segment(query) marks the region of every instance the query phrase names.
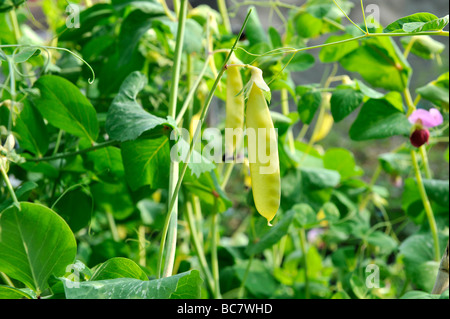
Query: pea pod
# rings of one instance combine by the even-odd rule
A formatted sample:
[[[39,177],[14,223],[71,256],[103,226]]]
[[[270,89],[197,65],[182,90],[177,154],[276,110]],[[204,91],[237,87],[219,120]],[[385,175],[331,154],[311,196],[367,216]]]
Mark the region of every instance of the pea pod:
[[[233,159],[234,152],[238,146],[239,149],[241,143],[243,134],[245,101],[243,94],[241,94],[243,87],[243,83],[239,68],[237,67],[230,67],[227,71],[227,77],[226,88],[227,92],[226,97],[226,113],[225,128],[229,130],[232,134],[236,134],[236,139],[232,136],[225,135],[225,159]],[[234,53],[229,61],[233,64],[240,62],[234,57]]]
[[[252,72],[251,86],[248,97],[246,115],[247,137],[248,137],[250,170],[252,185],[252,191],[255,204],[257,210],[262,216],[266,218],[269,224],[274,217],[278,210],[280,205],[281,187],[277,138],[273,123],[265,97],[265,91],[269,90],[262,78],[262,74],[261,70],[254,68]],[[250,137],[253,134],[255,140],[254,147]]]

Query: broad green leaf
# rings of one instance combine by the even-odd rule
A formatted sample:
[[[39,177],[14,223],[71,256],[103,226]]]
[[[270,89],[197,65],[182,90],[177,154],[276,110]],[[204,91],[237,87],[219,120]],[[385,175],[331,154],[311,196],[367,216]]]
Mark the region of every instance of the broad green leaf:
[[[39,185],[34,182],[29,181],[25,182],[20,186],[15,191],[16,196],[19,201],[24,201],[28,200],[29,195],[32,191],[38,187],[38,186]],[[13,204],[13,203],[12,199],[8,199],[1,203],[0,204],[0,212],[7,208],[8,207]]]
[[[54,203],[52,208],[64,219],[71,228],[72,232],[76,233],[83,228],[89,225],[93,211],[93,201],[92,196],[85,191],[79,188],[66,192]]]
[[[252,10],[246,27],[245,34],[249,42],[250,46],[252,46],[259,43],[268,43],[268,37],[261,23],[258,13],[257,9],[253,6],[249,7],[249,9],[253,9]]]
[[[88,166],[89,170],[90,168],[103,181],[111,183],[116,182],[124,178],[124,170],[120,148],[114,147],[106,147],[97,150],[93,152],[89,152],[86,154],[87,162],[93,166]]]
[[[132,190],[136,190],[143,186],[149,185],[152,189],[165,188],[168,186],[170,163],[170,144],[169,139],[165,136],[161,136],[157,138],[147,139],[142,138],[132,141],[128,141],[121,144],[122,156],[126,179]]]
[[[384,32],[402,32],[405,24],[409,24],[414,23],[423,25],[424,24],[438,19],[438,17],[430,13],[417,13],[410,15],[397,20],[394,22],[388,25],[383,31]]]
[[[292,55],[287,55],[282,61],[283,64],[289,63],[286,67],[287,72],[288,71],[295,72],[299,72],[304,71],[310,68],[314,65],[315,61],[315,57],[310,54],[306,53],[296,53],[293,58]]]
[[[424,179],[423,182],[425,188],[429,199],[444,207],[448,207],[450,203],[449,200],[449,180]]]
[[[433,59],[438,55],[442,53],[445,48],[445,45],[429,36],[412,36],[406,37],[401,38],[401,42],[404,48],[406,48],[411,45],[411,53],[425,59]]]
[[[61,77],[52,75],[46,75],[39,78],[33,87],[40,89],[40,96],[33,99],[35,105],[45,119],[54,126],[78,137],[84,137],[93,142],[97,139],[99,128],[95,109],[84,95],[80,91],[76,86],[69,81]]]
[[[106,124],[106,130],[111,139],[121,141],[121,142],[135,140],[145,132],[149,131],[159,126],[166,126],[177,127],[173,120],[160,118],[149,113],[140,106],[136,100],[138,93],[144,88],[147,83],[147,77],[143,74],[139,72],[133,72],[126,78],[121,87],[119,92],[113,101],[109,109]]]
[[[58,41],[79,41],[85,33],[92,32],[93,28],[113,15],[114,11],[113,7],[109,4],[105,3],[97,3],[90,7],[85,10],[81,11],[79,17],[79,28],[67,27],[65,23],[58,31],[60,35]]]
[[[413,235],[407,238],[400,246],[400,254],[402,255],[405,266],[405,271],[408,278],[420,289],[424,291],[431,291],[434,285],[439,267],[439,262],[434,261],[434,249],[433,240],[430,234],[425,235],[419,234],[421,235]],[[447,243],[447,238],[440,237],[441,248]]]
[[[379,99],[370,99],[365,103],[349,131],[351,139],[358,141],[386,138],[397,135],[409,136],[411,126],[404,112],[400,110],[401,104],[400,100],[395,95],[391,95],[389,98]]]
[[[302,175],[303,180],[304,178],[304,183],[307,183],[310,188],[320,189],[327,188],[331,188],[335,187],[339,184],[341,177],[337,171],[323,168],[316,168],[304,167],[301,169]]]
[[[321,32],[323,24],[322,19],[317,18],[311,14],[307,12],[303,12],[297,15],[295,21],[296,25],[296,30],[298,35],[303,38],[312,38],[318,36]]]
[[[448,15],[444,17],[423,23],[421,22],[405,23],[403,26],[403,30],[406,32],[412,32],[416,33],[418,32],[435,31],[439,31],[441,30],[448,25],[449,21],[449,17]]]
[[[331,202],[328,202],[327,204],[326,202],[322,208],[325,216],[325,220],[329,222],[329,223],[333,223],[337,222],[340,218],[340,214],[339,210],[335,204]]]
[[[20,51],[13,56],[10,57],[13,59],[14,63],[23,63],[29,60],[31,57],[39,55],[41,51],[38,48],[34,47],[24,47],[23,49],[19,50]]]
[[[0,4],[0,12],[6,12],[18,7],[22,4],[26,2],[28,0],[2,0],[2,2]]]
[[[436,80],[431,82],[424,86],[417,89],[416,93],[420,94],[426,100],[430,101],[436,105],[448,110],[449,106],[449,72],[443,74]]]
[[[253,255],[258,254],[262,252],[266,249],[271,247],[277,243],[283,236],[287,235],[294,218],[296,211],[294,210],[290,210],[284,215],[280,221],[279,221],[272,227],[260,238],[258,242],[254,244],[252,243],[247,246],[246,253],[249,255]]]
[[[416,291],[410,291],[403,295],[400,299],[413,299],[417,300],[424,299],[440,299],[440,295],[434,295],[423,291],[419,291],[415,290]]]
[[[134,209],[134,205],[130,194],[124,179],[119,182],[111,183],[105,183],[101,182],[97,183],[92,183],[90,186],[91,193],[93,197],[95,207],[98,210],[112,213],[115,219],[122,220],[128,217],[133,213]]]
[[[394,176],[402,174],[407,174],[410,170],[412,165],[410,153],[398,153],[387,153],[379,155],[378,159],[384,171]]]
[[[342,180],[350,178],[355,176],[359,176],[363,173],[361,168],[356,166],[355,158],[351,152],[345,149],[341,148],[331,148],[326,151],[323,158],[324,164],[324,168],[337,171],[340,175]]]
[[[344,42],[344,43],[324,47],[320,50],[319,57],[322,62],[325,63],[337,62],[342,58],[359,47],[359,43],[355,39],[355,41]],[[325,44],[343,41],[353,38],[353,36],[348,34],[342,35],[334,35],[329,37],[325,42]]]
[[[283,44],[281,36],[277,30],[274,27],[270,26],[269,25],[268,32],[268,33],[273,50],[274,49],[283,47]]]
[[[294,212],[294,222],[297,227],[301,228],[305,228],[316,224],[317,222],[316,213],[309,205],[305,204],[297,204],[292,207],[292,211]]]
[[[0,300],[3,299],[32,299],[32,296],[31,296],[22,290],[20,289],[8,286],[0,285]]]
[[[311,91],[301,95],[301,96],[298,102],[298,112],[303,123],[309,125],[313,120],[316,113],[322,102],[322,96],[321,92],[315,91]]]
[[[245,277],[246,279],[244,283],[246,289],[253,295],[257,298],[267,298],[272,297],[278,285],[278,283],[272,275],[271,271],[261,260],[255,259],[252,262],[250,270],[247,273],[247,262],[241,262],[233,266],[233,269],[238,278],[241,283]]]
[[[360,42],[359,48],[344,56],[339,62],[345,69],[351,72],[357,72],[362,76],[364,80],[371,84],[373,87],[387,89],[385,90],[403,91],[410,78],[412,72],[409,64],[395,43],[391,38],[386,37],[384,38],[370,38]]]
[[[126,278],[119,278],[107,280],[91,281],[83,282],[79,283],[79,287],[73,287],[64,279],[66,298],[69,299],[193,299],[200,298],[201,286],[203,282],[199,275],[199,271],[192,270],[191,271],[160,279],[148,281],[144,281],[136,279]]]
[[[363,101],[364,97],[363,93],[362,93],[350,88],[344,88],[342,89],[338,89],[333,92],[330,102],[331,108],[331,112],[335,121],[340,122],[349,115],[361,105]]]
[[[45,206],[21,201],[21,212],[14,207],[7,209],[0,214],[0,271],[15,279],[19,280],[39,295],[49,286],[47,282],[51,275],[60,276],[66,272],[66,267],[74,262],[77,249],[76,241],[69,227],[61,217]]]
[[[40,114],[35,107],[31,105],[28,101],[26,101],[23,109],[16,121],[15,131],[18,133],[17,138],[22,148],[27,150],[38,156],[42,156],[48,151],[49,139],[46,126]]]
[[[384,233],[379,231],[377,231],[370,233],[365,239],[369,244],[379,248],[379,253],[387,255],[393,252],[397,247],[397,243],[393,238],[388,235]]]
[[[133,261],[130,259],[120,257],[116,257],[108,260],[97,268],[95,272],[90,279],[90,281],[94,281],[114,279],[119,278],[131,278],[138,279],[144,281],[148,280],[148,278],[144,271]]]
[[[364,281],[355,273],[354,272],[350,278],[350,285],[354,294],[355,294],[357,298],[361,299],[365,299],[366,296],[368,292],[368,289]]]

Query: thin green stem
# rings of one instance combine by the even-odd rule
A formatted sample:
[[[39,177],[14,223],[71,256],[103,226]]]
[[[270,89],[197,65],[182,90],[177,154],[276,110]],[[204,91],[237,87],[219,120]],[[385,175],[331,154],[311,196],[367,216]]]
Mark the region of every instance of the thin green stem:
[[[232,33],[232,29],[226,3],[226,0],[217,0],[217,4],[221,15],[222,16],[223,24],[227,33],[231,34]]]
[[[238,299],[242,299],[244,297],[245,289],[245,284],[249,274],[252,262],[254,259],[254,255],[251,255],[249,258],[247,265],[246,270],[242,279],[238,297]]]
[[[217,198],[215,198],[214,211],[212,216],[211,225],[211,234],[212,238],[211,243],[211,256],[212,274],[214,281],[214,295],[216,299],[221,299],[220,285],[219,278],[218,250],[218,243],[219,237],[218,228],[219,218],[217,210],[218,202]]]
[[[109,211],[107,211],[106,214],[109,226],[111,231],[112,237],[115,242],[119,242],[120,240],[119,232],[118,231],[113,214]]]
[[[180,124],[183,119],[183,117],[188,109],[190,105],[196,91],[202,80],[204,75],[206,72],[208,68],[209,62],[209,57],[210,59],[209,55],[206,59],[201,71],[200,72],[197,77],[184,102],[182,107],[179,112],[176,118],[176,121],[178,125]]]
[[[218,86],[225,71],[225,67],[229,60],[233,51],[234,51],[238,42],[249,19],[252,10],[249,10],[239,33],[229,53],[225,59],[222,67],[213,85],[202,109],[200,117],[200,123],[203,123],[214,95],[215,91]],[[187,170],[188,165],[191,155],[199,137],[201,129],[201,125],[198,125],[196,129],[187,154],[181,169],[180,175],[177,183],[173,193],[178,194],[185,174]],[[162,261],[163,257],[162,254],[165,243],[165,239],[167,235],[168,230],[173,208],[175,204],[175,197],[171,197],[173,198],[169,201],[169,206],[168,213],[166,216],[165,223],[162,232],[162,237],[161,241],[159,254],[158,259],[158,269],[157,273],[160,274],[160,265],[162,265]]]
[[[419,149],[422,160],[423,165],[424,167],[425,177],[428,179],[432,179],[432,172],[430,168],[427,152],[425,145],[424,145],[419,148]]]
[[[411,154],[415,175],[417,183],[421,197],[429,224],[433,239],[434,249],[435,261],[439,261],[441,257],[440,252],[438,232],[437,226],[431,205],[426,192],[423,182],[418,161],[416,151],[412,149]]]
[[[365,14],[365,10],[364,10],[365,8],[363,2],[363,0],[361,0],[361,8],[364,22],[365,26],[366,33],[369,33],[367,22]]]
[[[334,3],[339,9],[342,13],[348,20],[350,22],[362,32],[365,33],[367,33],[357,25],[347,14],[336,1],[337,0],[333,0]]]
[[[15,288],[15,287],[12,281],[11,280],[5,273],[1,272],[0,271],[0,276],[7,285],[11,287]]]
[[[409,89],[406,87],[403,92],[408,109],[407,111],[407,115],[408,117],[413,113],[416,108],[413,100]]]
[[[290,112],[289,107],[289,97],[287,89],[282,89],[281,92],[281,107],[283,115],[288,116]],[[291,153],[294,154],[295,152],[294,135],[293,137],[292,126],[288,131],[287,136],[289,148]]]
[[[21,208],[20,203],[18,200],[13,187],[10,182],[9,178],[6,171],[1,162],[0,163],[0,168],[1,174],[4,180],[12,199],[14,204],[19,210],[20,212]]]
[[[88,148],[73,152],[57,154],[53,156],[44,157],[40,157],[36,158],[26,159],[27,162],[38,162],[49,161],[66,158],[76,156],[103,148],[116,145],[120,143],[121,142],[117,141],[113,140],[114,141],[109,141],[101,143],[98,144]]]
[[[204,252],[201,239],[199,236],[199,232],[196,225],[193,210],[195,204],[189,201],[185,210],[186,214],[187,221],[190,232],[193,245],[202,271],[205,277],[206,282],[210,289],[213,293],[216,291],[215,286],[215,282],[212,275],[207,263]]]
[[[309,279],[308,270],[307,259],[306,238],[305,230],[302,228],[300,231],[299,237],[300,241],[300,245],[302,252],[302,263],[304,270],[305,291],[305,298],[308,299],[310,298]]]
[[[168,252],[167,250],[163,274],[163,277],[168,277],[172,275],[175,259],[177,235],[178,215],[178,192],[175,192],[175,188],[178,182],[179,176],[179,163],[172,160],[170,166],[169,189],[169,202],[174,201],[174,205],[170,209],[171,218],[169,224],[167,242]],[[175,118],[177,110],[177,100],[181,66],[183,45],[187,15],[188,0],[181,0],[179,11],[179,18],[174,58],[174,62],[172,76],[172,83],[170,92],[169,109],[169,116]],[[160,278],[162,264],[158,264],[158,278]],[[164,243],[165,239],[164,237],[161,242]],[[161,248],[164,249],[164,244]]]

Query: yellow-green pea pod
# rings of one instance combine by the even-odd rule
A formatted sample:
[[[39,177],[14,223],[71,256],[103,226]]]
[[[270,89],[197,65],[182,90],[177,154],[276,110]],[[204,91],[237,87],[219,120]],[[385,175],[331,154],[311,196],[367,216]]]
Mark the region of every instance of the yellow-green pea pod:
[[[243,90],[243,83],[239,67],[230,67],[227,69],[226,92],[226,111],[225,128],[230,130],[231,133],[236,132],[236,137],[229,138],[230,136],[225,135],[225,160],[233,159],[236,148],[240,148],[243,136],[244,116],[245,103],[244,96],[241,91]],[[236,59],[233,54],[230,60],[231,64],[239,63],[239,60]]]
[[[269,226],[280,206],[281,188],[277,137],[263,90],[259,87],[268,88],[262,79],[262,73],[259,69],[255,69],[255,77],[252,82],[247,102],[246,121],[249,152],[250,171],[253,197],[256,208],[261,215],[267,219]],[[249,140],[253,130],[255,142]],[[262,153],[267,156],[261,156]],[[254,146],[250,145],[254,143]]]

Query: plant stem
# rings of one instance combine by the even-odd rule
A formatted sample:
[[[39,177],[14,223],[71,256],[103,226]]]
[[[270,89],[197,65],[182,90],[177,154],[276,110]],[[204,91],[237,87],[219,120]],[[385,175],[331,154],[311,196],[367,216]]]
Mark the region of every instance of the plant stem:
[[[240,289],[238,297],[238,299],[242,299],[244,297],[245,287],[245,283],[247,279],[251,266],[252,262],[254,258],[254,255],[251,255],[249,258],[245,273],[241,283]]]
[[[310,298],[309,283],[308,268],[307,261],[306,238],[305,229],[302,228],[299,232],[300,245],[302,252],[302,262],[304,269],[305,292],[305,298],[308,299]]]
[[[206,282],[210,289],[213,294],[214,294],[216,290],[215,287],[215,283],[207,262],[205,256],[202,244],[201,239],[198,234],[199,234],[198,230],[195,223],[195,219],[193,211],[193,205],[194,207],[193,200],[187,203],[186,212],[186,216],[193,244],[199,261],[200,267],[202,271],[206,278]]]
[[[213,85],[202,109],[200,117],[200,123],[203,123],[214,95],[215,91],[218,86],[221,79],[225,71],[225,66],[228,62],[230,58],[232,53],[235,49],[238,42],[249,19],[252,10],[249,10],[242,26],[240,32],[235,41],[229,53],[225,59],[222,67]],[[184,161],[178,181],[173,193],[178,193],[180,189],[182,181],[187,170],[187,167],[193,151],[194,146],[197,142],[200,134],[201,128],[199,124],[196,129],[192,140],[190,146],[189,150]],[[159,275],[163,257],[162,255],[165,242],[165,238],[166,238],[173,208],[176,202],[174,196],[169,202],[169,206],[168,213],[166,217],[164,226],[162,232],[162,237],[161,241],[159,254],[158,259],[158,268],[157,272]]]
[[[21,208],[20,203],[18,200],[13,187],[10,182],[9,178],[5,169],[1,163],[0,161],[0,168],[1,174],[4,180],[12,199],[14,204],[18,209],[20,212]]]
[[[289,97],[287,89],[282,89],[281,92],[281,106],[283,115],[288,116],[290,112],[289,109]],[[293,155],[295,153],[295,149],[294,138],[292,130],[292,127],[288,129],[287,135],[288,143],[290,151]]]
[[[92,146],[92,147],[73,152],[67,153],[56,154],[56,155],[45,157],[40,157],[36,158],[26,159],[27,162],[36,162],[49,161],[66,158],[76,156],[103,148],[116,145],[120,143],[121,142],[117,141],[113,140],[114,141],[108,141]]]
[[[114,241],[117,242],[121,241],[120,240],[120,238],[113,214],[109,211],[107,211],[106,214],[109,226],[110,226],[111,233]]]
[[[5,273],[1,272],[0,271],[0,276],[7,285],[11,287],[15,288],[15,287],[12,281],[11,280]]]
[[[214,294],[216,299],[221,299],[220,287],[219,276],[219,272],[218,257],[217,252],[219,236],[218,229],[218,214],[217,209],[218,201],[216,197],[215,200],[214,209],[211,222],[211,234],[212,238],[211,245],[211,256],[212,274],[214,281],[214,288],[215,286]]]
[[[146,243],[145,238],[146,228],[144,225],[140,225],[138,229],[138,233],[139,251],[139,265],[145,267],[146,267]]]
[[[227,33],[231,34],[232,33],[232,29],[226,3],[226,0],[217,0],[217,4],[221,15],[222,16],[223,24],[227,32]]]
[[[178,194],[175,190],[179,177],[179,163],[172,160],[170,165],[169,192],[168,201],[170,202],[174,201],[174,205],[169,208],[171,217],[168,230],[167,245],[168,249],[163,273],[163,277],[168,277],[172,275],[175,258],[177,235],[178,213]],[[181,66],[183,45],[187,12],[188,0],[182,0],[179,9],[178,26],[175,50],[174,62],[172,76],[172,81],[169,104],[169,116],[176,118],[177,100]],[[161,264],[158,264],[158,278],[160,278],[161,270]],[[163,238],[161,242],[165,243],[165,238]],[[164,245],[162,247],[164,250]]]
[[[435,219],[430,202],[429,201],[423,182],[415,150],[411,150],[411,155],[418,187],[428,220],[433,239],[434,249],[435,261],[439,261],[440,257],[440,251],[439,242],[438,231]]]
[[[425,145],[422,145],[419,149],[422,160],[423,166],[424,166],[425,176],[428,179],[432,179],[432,173],[430,168],[429,163],[427,152]]]
[[[438,274],[436,280],[435,284],[431,293],[432,294],[441,294],[446,290],[449,288],[449,244],[448,242],[446,250],[441,260],[441,261]]]

